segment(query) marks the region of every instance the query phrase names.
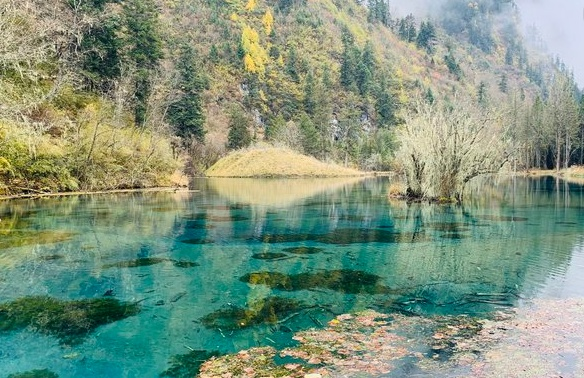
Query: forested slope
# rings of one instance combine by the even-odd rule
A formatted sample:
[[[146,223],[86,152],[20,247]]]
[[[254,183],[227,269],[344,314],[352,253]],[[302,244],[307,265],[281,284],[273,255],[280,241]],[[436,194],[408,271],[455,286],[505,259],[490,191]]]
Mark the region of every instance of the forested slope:
[[[487,108],[503,117],[493,129],[505,142],[505,160],[518,168],[566,166],[582,162],[582,98],[571,74],[558,59],[552,59],[534,48],[536,36],[521,36],[518,25],[519,13],[511,0],[446,1],[440,12],[423,19],[397,13],[400,3],[382,0],[357,1],[322,0],[30,0],[23,2],[1,0],[0,27],[3,37],[0,47],[0,190],[6,193],[30,190],[59,190],[138,187],[165,184],[175,168],[185,165],[190,173],[201,173],[227,151],[263,141],[286,146],[317,158],[365,170],[401,169],[401,164],[395,158],[401,141],[398,132],[419,101],[444,104],[454,111],[462,97],[479,108]]]

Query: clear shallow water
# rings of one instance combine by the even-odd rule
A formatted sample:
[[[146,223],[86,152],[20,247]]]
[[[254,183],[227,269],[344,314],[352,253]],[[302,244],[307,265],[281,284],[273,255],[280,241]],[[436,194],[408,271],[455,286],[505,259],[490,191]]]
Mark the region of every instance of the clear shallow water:
[[[139,302],[141,313],[100,326],[72,345],[55,336],[30,329],[0,332],[0,377],[17,372],[47,368],[63,377],[156,377],[169,368],[170,357],[198,349],[230,352],[258,345],[287,345],[294,331],[324,323],[336,314],[368,308],[424,315],[465,313],[483,315],[536,296],[555,297],[584,296],[584,188],[546,178],[491,181],[477,188],[466,206],[410,204],[386,199],[388,180],[200,180],[197,192],[101,195],[0,202],[0,304],[32,296],[47,296],[64,300],[103,298],[105,293],[120,301]],[[239,308],[249,310],[244,322],[234,324],[221,316]],[[259,313],[274,324],[264,324],[248,313]]]

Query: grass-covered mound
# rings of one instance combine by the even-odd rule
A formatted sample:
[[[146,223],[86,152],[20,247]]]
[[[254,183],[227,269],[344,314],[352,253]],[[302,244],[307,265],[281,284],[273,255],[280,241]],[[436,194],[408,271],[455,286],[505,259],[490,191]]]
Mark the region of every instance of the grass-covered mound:
[[[360,176],[364,173],[353,169],[342,167],[337,165],[324,163],[312,157],[306,156],[285,148],[266,147],[264,148],[255,148],[236,151],[220,160],[207,170],[206,175],[209,177],[306,177],[311,176],[322,177]]]

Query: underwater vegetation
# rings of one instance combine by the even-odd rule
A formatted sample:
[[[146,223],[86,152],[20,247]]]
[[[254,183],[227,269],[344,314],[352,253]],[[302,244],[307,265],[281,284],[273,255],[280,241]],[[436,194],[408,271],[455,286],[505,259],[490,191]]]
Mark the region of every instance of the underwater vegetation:
[[[263,253],[257,253],[252,255],[251,257],[255,259],[264,260],[278,260],[283,259],[289,257],[287,254],[283,253],[270,252],[267,252]]]
[[[201,365],[207,360],[213,357],[216,357],[222,354],[216,351],[192,350],[189,353],[171,356],[169,363],[171,367],[160,374],[160,377],[185,378],[192,378],[198,376]]]
[[[57,337],[61,344],[76,344],[81,342],[84,336],[90,333],[100,326],[130,317],[140,312],[140,306],[136,303],[122,302],[113,298],[102,298],[67,301],[45,296],[31,296],[17,299],[13,301],[0,304],[0,332],[7,332],[30,328],[42,333]]]
[[[202,324],[208,328],[217,328],[223,330],[235,330],[262,324],[274,324],[280,322],[288,316],[308,307],[303,302],[292,299],[279,297],[267,297],[267,298],[250,303],[247,308],[231,305],[213,312],[201,318]]]
[[[147,258],[140,258],[132,260],[118,262],[114,263],[106,264],[102,267],[105,269],[114,267],[119,268],[132,268],[136,267],[149,266],[166,262],[171,262],[174,266],[182,268],[189,268],[199,266],[199,264],[194,262],[187,261],[181,260],[177,260],[166,258],[149,257]]]
[[[395,232],[382,229],[346,228],[344,229],[337,229],[325,234],[309,234],[305,233],[287,234],[265,234],[260,237],[260,241],[267,243],[280,243],[291,242],[314,241],[327,244],[344,245],[362,243],[408,243],[432,241],[424,232]]]
[[[376,275],[361,271],[343,269],[341,270],[327,270],[315,273],[304,273],[289,275],[277,272],[267,272],[267,271],[248,273],[240,277],[240,281],[252,284],[265,285],[273,289],[288,291],[309,290],[318,288],[331,290],[343,293],[352,294],[389,294],[395,292],[387,286],[380,284],[382,278]]]
[[[214,241],[210,239],[202,238],[195,238],[191,239],[188,239],[179,241],[182,243],[195,245],[210,244],[214,243]]]
[[[6,378],[58,378],[59,376],[55,373],[47,369],[38,369],[34,370],[20,373],[11,374]]]
[[[285,252],[299,255],[303,255],[316,254],[323,252],[325,250],[324,248],[314,247],[302,246],[298,246],[300,247],[296,247],[284,248],[283,251]]]

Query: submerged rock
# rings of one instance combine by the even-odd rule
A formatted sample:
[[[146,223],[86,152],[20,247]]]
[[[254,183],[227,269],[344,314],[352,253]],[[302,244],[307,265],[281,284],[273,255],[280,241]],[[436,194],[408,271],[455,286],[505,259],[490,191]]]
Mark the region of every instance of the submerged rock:
[[[71,301],[66,301],[44,296],[32,296],[17,299],[11,302],[0,303],[0,332],[7,332],[30,328],[42,333],[57,337],[61,344],[75,344],[81,342],[84,337],[100,326],[133,316],[140,312],[140,306],[136,303],[122,302],[116,299],[108,297],[104,298],[86,299]]]

